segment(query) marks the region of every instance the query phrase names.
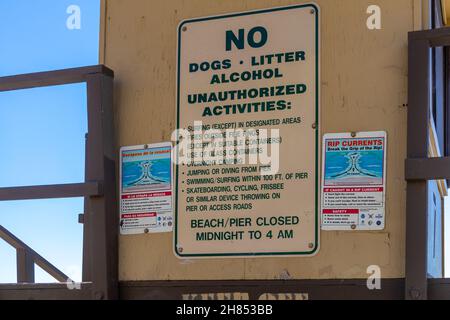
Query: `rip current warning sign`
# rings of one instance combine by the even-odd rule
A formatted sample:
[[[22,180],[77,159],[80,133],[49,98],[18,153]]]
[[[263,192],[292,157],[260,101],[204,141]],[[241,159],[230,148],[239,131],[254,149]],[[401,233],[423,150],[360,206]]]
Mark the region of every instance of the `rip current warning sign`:
[[[322,206],[322,230],[383,230],[385,225],[385,196],[386,166],[386,132],[366,132],[354,134],[346,133],[325,135],[323,141],[323,149]]]
[[[171,154],[172,147],[171,142],[158,144],[126,147],[121,148],[120,155],[121,160],[120,177],[121,182],[120,195],[120,230],[121,234],[132,234],[166,232],[172,231],[173,223],[172,195],[173,191]]]

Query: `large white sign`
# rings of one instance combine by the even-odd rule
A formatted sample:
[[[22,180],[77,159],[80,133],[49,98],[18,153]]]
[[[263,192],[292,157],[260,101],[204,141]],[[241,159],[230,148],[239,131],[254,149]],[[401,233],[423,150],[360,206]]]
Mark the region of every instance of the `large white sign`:
[[[179,141],[178,147],[187,139],[195,151],[189,152],[192,161],[176,166],[176,197],[175,253],[180,257],[247,257],[270,256],[310,256],[317,253],[319,246],[319,147],[319,8],[313,4],[301,5],[187,20],[180,24],[178,39],[177,110],[177,128],[189,132],[189,137]],[[208,162],[202,157],[207,153],[215,156],[217,160]],[[205,152],[205,145],[215,150]]]

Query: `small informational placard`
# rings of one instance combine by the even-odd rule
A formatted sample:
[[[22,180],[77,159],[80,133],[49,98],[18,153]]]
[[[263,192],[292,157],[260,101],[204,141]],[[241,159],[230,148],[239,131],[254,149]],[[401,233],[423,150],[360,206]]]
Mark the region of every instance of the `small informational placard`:
[[[383,230],[385,225],[385,193],[386,171],[386,152],[387,136],[385,132],[365,132],[357,133],[326,134],[323,139],[323,165],[322,188],[322,230]]]
[[[173,212],[172,201],[173,189],[171,156],[172,148],[171,142],[148,145],[144,145],[127,147],[122,147],[120,151],[120,234],[132,234],[151,233],[168,232],[172,231],[173,225]]]

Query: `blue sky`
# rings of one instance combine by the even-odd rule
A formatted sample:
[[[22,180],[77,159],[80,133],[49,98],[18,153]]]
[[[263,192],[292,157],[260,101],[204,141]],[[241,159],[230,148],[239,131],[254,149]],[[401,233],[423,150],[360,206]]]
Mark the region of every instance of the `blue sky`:
[[[84,83],[7,92],[0,92],[0,187],[82,182],[84,178],[84,137],[87,130],[86,95]],[[98,63],[99,0],[0,0],[0,76],[92,65]],[[77,223],[78,214],[83,212],[83,199],[58,199],[52,200],[20,201],[0,202],[0,224],[7,228],[51,262],[76,280],[81,280],[82,226]],[[0,239],[0,283],[16,281],[15,251]],[[69,30],[65,24],[70,15],[66,11],[70,5],[78,5],[81,10],[81,29]],[[36,267],[36,282],[51,282],[56,281]]]

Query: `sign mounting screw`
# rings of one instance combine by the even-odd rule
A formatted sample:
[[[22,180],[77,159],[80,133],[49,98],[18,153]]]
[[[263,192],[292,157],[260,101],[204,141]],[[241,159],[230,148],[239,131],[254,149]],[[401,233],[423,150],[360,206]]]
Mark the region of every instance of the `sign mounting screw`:
[[[354,139],[357,135],[357,133],[356,132],[352,132],[351,135]]]
[[[183,32],[187,31],[187,27],[185,26],[183,26],[182,29]]]

